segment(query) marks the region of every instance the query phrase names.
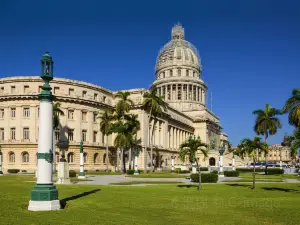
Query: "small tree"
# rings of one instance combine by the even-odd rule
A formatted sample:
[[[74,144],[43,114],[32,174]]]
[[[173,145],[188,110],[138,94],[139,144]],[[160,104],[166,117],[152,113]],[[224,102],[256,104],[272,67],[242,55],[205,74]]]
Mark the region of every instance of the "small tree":
[[[247,156],[253,159],[253,182],[252,189],[255,189],[255,168],[257,159],[259,152],[262,152],[266,154],[268,153],[268,146],[266,143],[262,143],[261,140],[261,138],[257,137],[256,136],[253,140],[249,139],[243,139],[240,143],[237,148],[237,155],[243,159]]]
[[[281,128],[281,123],[279,119],[276,116],[281,114],[281,111],[272,107],[268,104],[267,103],[265,109],[261,110],[261,109],[253,111],[253,114],[257,116],[255,121],[254,130],[255,131],[257,135],[264,135],[265,137],[265,143],[268,144],[268,139],[269,135],[273,135],[277,133],[277,130]],[[265,174],[267,174],[267,155],[265,155]]]
[[[289,123],[299,129],[300,129],[300,89],[294,89],[292,92],[292,97],[289,98],[286,102],[284,107],[283,108],[283,113],[289,113]]]
[[[108,110],[106,110],[102,113],[99,113],[101,114],[97,117],[100,119],[100,130],[102,134],[106,136],[106,156],[105,160],[106,166],[106,172],[108,172],[108,137],[111,133],[112,132],[111,129],[113,118],[113,116],[112,111]]]
[[[185,161],[185,156],[187,155],[189,156],[189,160],[191,164],[195,164],[195,162],[198,169],[199,175],[199,179],[198,190],[200,191],[202,187],[201,186],[201,176],[200,163],[198,163],[197,156],[197,152],[200,151],[204,156],[204,160],[208,155],[207,145],[206,144],[201,142],[200,137],[197,138],[197,139],[190,137],[189,139],[180,145],[179,150],[180,151],[179,156],[182,161]]]
[[[148,120],[149,128],[148,130],[151,132],[150,143],[150,152],[151,168],[152,172],[154,170],[153,161],[153,140],[155,128],[154,127],[156,123],[158,116],[162,115],[163,111],[167,111],[167,103],[165,102],[164,101],[162,96],[158,96],[157,94],[157,90],[154,86],[150,91],[151,92],[147,92],[143,95],[144,99],[143,104],[143,108],[149,112]],[[150,131],[151,121],[152,117],[154,119],[152,129],[152,131]],[[145,148],[145,152],[146,154],[147,150],[147,145]],[[146,162],[145,163],[145,168],[144,168],[146,171]],[[145,153],[145,161],[146,161],[146,155],[147,156]]]

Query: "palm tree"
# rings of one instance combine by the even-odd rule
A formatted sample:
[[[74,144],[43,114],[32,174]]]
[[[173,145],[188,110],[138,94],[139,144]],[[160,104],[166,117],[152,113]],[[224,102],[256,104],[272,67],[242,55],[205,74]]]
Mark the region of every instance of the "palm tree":
[[[295,159],[297,154],[300,147],[300,129],[296,129],[292,135],[290,136],[285,137],[285,141],[281,144],[284,146],[289,146],[290,148],[290,156]],[[300,171],[299,169],[299,173],[300,175]]]
[[[138,140],[136,133],[133,137],[133,139],[131,141],[131,148],[129,149],[132,149],[135,155],[134,163],[134,167],[135,171],[134,174],[139,174],[138,168],[138,164],[137,163],[140,150],[141,144],[142,142],[140,137]]]
[[[200,163],[198,163],[197,157],[197,153],[199,150],[201,154],[202,152],[204,156],[204,160],[208,155],[207,144],[201,142],[200,137],[196,138],[198,139],[194,138],[190,137],[190,138],[180,145],[179,150],[179,156],[182,161],[185,161],[185,156],[187,155],[189,156],[189,160],[191,164],[196,164],[197,167],[199,172],[199,180],[198,189],[200,192],[201,188],[201,176]]]
[[[131,108],[134,104],[132,100],[130,98],[129,100],[130,92],[125,92],[119,91],[115,96],[120,99],[117,104],[116,107],[116,114],[120,117],[124,115],[124,114],[129,112]]]
[[[167,107],[167,103],[165,102],[164,101],[162,96],[158,96],[157,94],[157,90],[154,86],[149,92],[144,93],[143,98],[144,96],[143,107],[143,108],[149,112],[148,120],[149,128],[148,130],[150,131],[152,117],[154,118],[152,129],[150,140],[150,153],[151,167],[152,171],[154,170],[153,163],[153,140],[155,128],[154,128],[157,121],[157,117],[162,115],[163,111],[166,111]],[[146,170],[146,162],[147,162],[146,158],[147,146],[145,148],[145,172]]]
[[[131,132],[133,137],[135,134],[135,138],[137,133],[140,129],[140,122],[138,120],[138,115],[130,114],[126,114],[124,117],[126,121],[127,121],[129,126],[128,128],[128,132]],[[132,152],[133,146],[131,146],[129,150],[129,169],[131,169],[132,157]]]
[[[229,141],[225,140],[223,140],[224,144],[228,146],[228,153],[226,154],[232,154],[232,170],[235,170],[235,157],[237,154],[237,149],[232,147],[232,145]]]
[[[285,113],[289,112],[289,123],[299,129],[300,127],[300,89],[294,89],[292,92],[292,97],[289,98],[286,102],[284,107],[283,108],[283,113]]]
[[[106,172],[108,172],[108,137],[111,132],[113,117],[112,111],[108,110],[106,110],[102,113],[99,113],[101,114],[97,117],[101,120],[100,123],[100,130],[102,134],[106,136],[106,159],[105,157],[106,163]]]
[[[253,140],[246,138],[248,139],[243,139],[237,147],[237,152],[238,156],[244,159],[246,156],[252,158],[253,162],[253,182],[252,189],[255,189],[255,167],[258,155],[261,152],[265,153],[265,156],[268,152],[268,146],[266,143],[262,143],[261,140],[261,138],[257,137],[256,136]]]
[[[53,106],[53,160],[53,172],[56,172],[56,159],[55,142],[55,130],[59,128],[60,122],[60,118],[61,114],[63,117],[64,113],[60,108],[61,104],[60,102],[56,102]],[[64,156],[64,153],[61,155]]]
[[[281,124],[280,120],[275,116],[280,115],[281,115],[281,111],[272,107],[268,104],[266,104],[266,106],[264,110],[259,109],[254,111],[253,110],[253,114],[257,116],[255,121],[254,130],[255,131],[257,135],[264,135],[265,139],[265,143],[267,144],[269,135],[273,135],[276,134],[278,129],[281,128]],[[267,174],[267,155],[265,155],[265,174]]]

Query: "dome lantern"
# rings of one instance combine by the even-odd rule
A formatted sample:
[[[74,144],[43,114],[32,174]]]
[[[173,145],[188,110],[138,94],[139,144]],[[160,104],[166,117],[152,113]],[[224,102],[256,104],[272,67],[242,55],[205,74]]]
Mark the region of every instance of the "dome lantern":
[[[172,39],[182,39],[183,41],[184,37],[184,29],[180,24],[176,24],[172,29],[171,35],[172,33]]]

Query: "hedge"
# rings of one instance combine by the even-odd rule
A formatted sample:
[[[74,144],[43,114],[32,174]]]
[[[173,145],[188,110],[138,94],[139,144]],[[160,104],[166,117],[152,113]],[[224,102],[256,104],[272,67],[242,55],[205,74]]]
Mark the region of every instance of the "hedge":
[[[69,173],[69,177],[76,177],[76,171],[72,170],[70,170]]]
[[[133,175],[135,171],[134,169],[130,169],[129,171],[129,169],[126,171],[127,175]],[[143,170],[138,170],[140,174],[141,172],[142,174]]]
[[[239,175],[239,171],[224,171],[225,178],[226,177],[238,177]]]
[[[204,183],[216,183],[218,180],[218,175],[214,173],[202,173],[201,176],[201,182]],[[198,184],[199,180],[199,174],[191,174],[190,177],[192,182],[197,182]]]
[[[200,167],[200,171],[208,171],[208,167]],[[197,170],[198,171],[199,171],[198,167]]]
[[[271,168],[273,169],[268,169],[267,171],[268,175],[283,174],[284,174],[284,170],[279,168]]]
[[[10,173],[19,173],[20,171],[20,169],[8,169],[7,172]]]

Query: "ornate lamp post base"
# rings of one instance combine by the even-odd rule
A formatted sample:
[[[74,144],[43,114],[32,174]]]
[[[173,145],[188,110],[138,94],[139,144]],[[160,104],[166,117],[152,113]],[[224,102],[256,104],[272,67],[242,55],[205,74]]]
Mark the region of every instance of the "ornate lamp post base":
[[[28,210],[33,211],[44,211],[53,210],[57,210],[61,209],[60,202],[58,199],[58,192],[56,188],[53,184],[36,184],[36,185],[31,192],[31,199],[29,202]]]

